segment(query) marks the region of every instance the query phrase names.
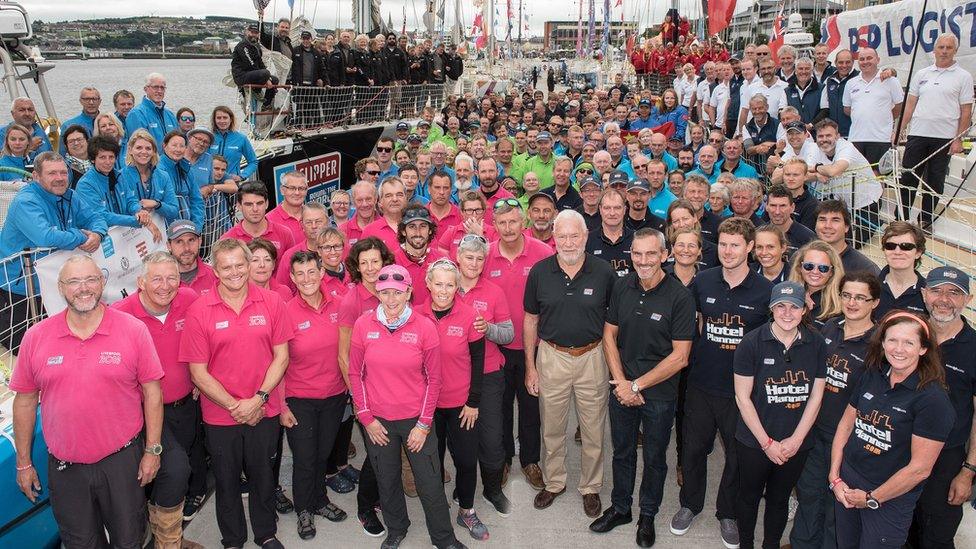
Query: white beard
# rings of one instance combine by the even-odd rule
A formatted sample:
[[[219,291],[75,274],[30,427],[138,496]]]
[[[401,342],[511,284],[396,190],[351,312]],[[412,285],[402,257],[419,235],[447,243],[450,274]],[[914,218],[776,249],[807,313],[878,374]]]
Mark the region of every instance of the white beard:
[[[463,180],[459,178],[455,182],[455,186],[459,193],[466,191],[472,188],[473,183],[474,182],[470,179]]]

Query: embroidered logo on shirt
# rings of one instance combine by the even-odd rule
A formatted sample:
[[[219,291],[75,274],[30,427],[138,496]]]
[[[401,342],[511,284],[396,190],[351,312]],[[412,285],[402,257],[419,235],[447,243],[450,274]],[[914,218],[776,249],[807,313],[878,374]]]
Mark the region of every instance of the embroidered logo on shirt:
[[[765,358],[763,362],[764,362],[765,365],[774,365],[775,363],[775,359],[773,358]]]
[[[602,255],[602,249],[596,249],[594,250],[593,251],[593,255]]]
[[[215,324],[215,329],[219,330],[221,329],[225,329],[229,327],[229,321],[220,321]]]
[[[463,329],[458,326],[448,326],[446,333],[447,336],[451,336],[456,337],[463,336]]]
[[[755,308],[751,306],[742,304],[740,304],[739,307],[746,310],[755,310]]]
[[[416,344],[418,340],[418,335],[415,333],[405,332],[401,334],[400,343]]]
[[[488,306],[487,302],[479,300],[473,300],[473,308],[479,312],[483,312],[487,310]]]
[[[662,317],[661,314],[657,313],[652,313],[650,317],[652,320],[656,321],[660,321]]]
[[[54,356],[48,357],[47,361],[47,365],[50,366],[55,365],[59,365],[63,364],[64,359],[63,355]]]
[[[377,338],[378,340],[380,335],[379,332],[369,332],[366,334],[366,338],[376,340]]]
[[[330,313],[329,317],[330,323],[334,323],[333,324],[337,323],[338,315],[338,313]]]
[[[706,303],[711,304],[715,303],[715,298],[710,297],[706,297]]]
[[[106,351],[101,352],[99,357],[98,364],[105,364],[116,365],[121,364],[121,353],[118,352]]]
[[[264,315],[253,315],[249,317],[249,326],[253,327],[254,326],[265,326],[267,323],[266,319]]]
[[[867,399],[865,400],[869,400],[873,399],[873,394],[872,394],[868,392],[863,394],[863,398]]]
[[[311,322],[307,320],[298,325],[297,328],[299,330],[306,330],[310,328],[311,326]]]
[[[177,331],[181,331],[184,329],[185,323],[185,319],[179,319],[175,321],[174,326],[174,330]]]
[[[583,294],[586,295],[593,295],[593,289],[587,288],[586,287],[583,291]]]
[[[501,275],[501,270],[492,270],[489,275],[489,276],[493,278],[502,276]]]

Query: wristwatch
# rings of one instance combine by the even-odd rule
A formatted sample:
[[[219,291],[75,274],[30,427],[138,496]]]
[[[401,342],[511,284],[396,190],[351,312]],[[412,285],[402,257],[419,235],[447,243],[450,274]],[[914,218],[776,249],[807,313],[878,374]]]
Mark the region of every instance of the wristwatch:
[[[640,393],[641,390],[637,380],[633,380],[631,384],[631,388],[632,392],[636,393]]]
[[[976,466],[975,466],[967,461],[963,461],[962,468],[966,469],[974,473],[976,473]]]
[[[145,449],[145,453],[150,455],[159,456],[163,453],[163,448],[161,444],[157,443],[158,444],[148,445]]]
[[[259,390],[255,393],[257,395],[256,396],[260,397],[263,403],[267,403],[269,399],[269,393]]]
[[[874,498],[870,491],[866,493],[866,505],[868,509],[876,510],[881,506],[877,499]]]

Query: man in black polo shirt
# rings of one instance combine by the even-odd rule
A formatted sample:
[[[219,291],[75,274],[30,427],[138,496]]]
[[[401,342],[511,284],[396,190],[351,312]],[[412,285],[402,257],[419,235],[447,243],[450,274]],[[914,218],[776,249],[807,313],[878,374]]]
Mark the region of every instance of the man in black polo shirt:
[[[640,229],[645,227],[663,231],[665,227],[665,223],[663,219],[656,216],[652,213],[648,207],[648,201],[650,197],[650,186],[648,182],[640,178],[629,181],[626,190],[626,197],[628,205],[628,212],[625,222],[627,228],[635,232]]]
[[[814,231],[794,220],[795,206],[794,197],[786,187],[779,185],[772,187],[767,195],[766,212],[771,224],[781,229],[787,238],[788,244],[788,253],[791,257],[796,250],[817,237]]]
[[[563,210],[571,209],[575,210],[583,205],[582,199],[579,193],[571,184],[570,177],[572,171],[573,163],[572,159],[562,156],[556,159],[553,169],[553,186],[547,188],[541,191],[552,196],[555,202],[557,212]]]
[[[845,272],[866,271],[876,275],[880,272],[878,266],[859,251],[850,246],[846,241],[846,237],[851,227],[851,216],[847,206],[842,200],[828,200],[820,203],[816,211],[816,225],[815,230],[818,238],[831,245],[841,258]]]
[[[601,180],[591,175],[586,175],[577,180],[582,203],[576,210],[583,215],[587,225],[588,230],[592,231],[600,227],[601,219],[599,204],[603,188]]]
[[[530,394],[539,396],[543,441],[543,467],[546,486],[534,499],[536,509],[548,508],[557,496],[565,492],[567,475],[565,465],[567,423],[571,400],[575,399],[582,440],[582,462],[579,486],[585,513],[595,519],[602,509],[599,493],[603,483],[603,441],[607,412],[609,380],[601,342],[607,306],[616,276],[608,263],[585,253],[586,229],[584,220],[578,212],[567,210],[559,213],[555,219],[556,254],[535,264],[530,270],[526,283],[523,306],[525,311],[523,336],[526,361],[525,384]]]
[[[710,184],[704,176],[697,174],[687,174],[682,197],[693,205],[700,225],[703,239],[716,245],[717,241],[718,226],[724,220],[721,216],[703,207],[708,200],[710,189]]]
[[[693,518],[703,510],[707,483],[707,456],[713,447],[716,430],[720,433],[725,450],[725,462],[716,505],[722,539],[727,547],[738,546],[739,538],[734,509],[738,481],[734,436],[738,414],[733,385],[733,353],[745,334],[766,322],[772,283],[748,267],[748,259],[754,245],[755,229],[749,220],[730,217],[719,226],[718,246],[720,266],[700,272],[690,286],[701,319],[699,336],[694,346],[688,384],[683,427],[683,451],[680,459],[684,480],[679,496],[681,508],[671,520],[670,529],[674,535],[683,535],[690,529]]]
[[[938,267],[928,273],[923,296],[939,346],[950,400],[955,412],[954,424],[916,505],[914,520],[909,536],[911,546],[922,549],[953,547],[953,539],[963,517],[962,505],[971,499],[973,482],[976,475],[976,432],[972,431],[976,385],[976,332],[961,315],[971,300],[969,275],[954,267]]]
[[[597,229],[590,231],[586,244],[586,252],[598,258],[608,261],[618,276],[623,277],[631,271],[632,264],[630,247],[634,233],[625,227],[623,220],[626,212],[626,201],[620,191],[609,189],[602,193],[599,204],[600,210],[601,225]]]
[[[640,511],[636,541],[639,547],[651,547],[655,542],[654,520],[663,497],[663,488],[667,473],[666,455],[677,396],[679,371],[687,365],[696,328],[696,314],[694,301],[690,293],[677,278],[666,276],[661,267],[668,254],[663,234],[653,229],[643,229],[634,235],[631,252],[635,270],[617,282],[612,293],[604,333],[604,348],[614,387],[609,413],[614,454],[613,467],[614,482],[610,507],[589,528],[601,533],[632,521],[631,506],[637,459],[637,437],[641,427],[643,434],[643,467],[639,501]]]

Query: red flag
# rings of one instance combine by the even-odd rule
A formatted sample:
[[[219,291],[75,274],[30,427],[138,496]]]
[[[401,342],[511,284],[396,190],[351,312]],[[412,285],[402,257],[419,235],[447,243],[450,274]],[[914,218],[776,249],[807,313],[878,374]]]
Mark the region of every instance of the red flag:
[[[784,3],[780,3],[779,10],[774,20],[772,36],[769,43],[772,58],[778,65],[778,50],[784,43],[784,19],[783,15],[784,9]]]
[[[710,35],[715,35],[729,26],[736,6],[736,0],[710,0],[708,3],[708,31]]]

